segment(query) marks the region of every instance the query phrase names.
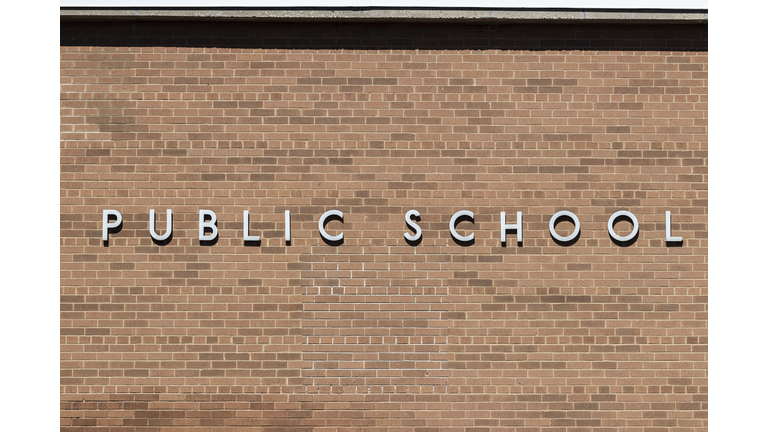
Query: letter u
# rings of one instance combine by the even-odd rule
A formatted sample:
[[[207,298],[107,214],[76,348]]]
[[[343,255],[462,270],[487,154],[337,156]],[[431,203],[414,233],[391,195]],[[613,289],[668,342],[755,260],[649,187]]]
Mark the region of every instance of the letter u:
[[[167,239],[171,236],[172,232],[172,210],[167,208],[166,215],[166,232],[162,235],[158,235],[155,231],[155,211],[151,208],[149,219],[149,228],[150,234],[153,239],[157,241],[163,241]]]

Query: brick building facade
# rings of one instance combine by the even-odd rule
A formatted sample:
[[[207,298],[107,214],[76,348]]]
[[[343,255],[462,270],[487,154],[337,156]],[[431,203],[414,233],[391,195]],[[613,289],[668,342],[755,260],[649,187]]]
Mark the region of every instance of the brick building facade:
[[[465,431],[705,431],[707,425],[707,22],[507,22],[439,21],[367,22],[100,20],[71,16],[61,21],[61,430],[158,431],[168,429],[210,431],[268,430]],[[549,232],[550,217],[563,210],[577,215],[581,229],[575,241],[559,242]],[[640,231],[632,241],[615,241],[609,236],[608,221],[617,210],[634,214]],[[216,213],[218,238],[199,241],[200,209]],[[123,223],[102,242],[104,209],[119,211]],[[152,240],[147,226],[153,209],[159,235],[167,230],[167,209],[172,210],[172,235],[165,241]],[[344,232],[343,241],[323,241],[317,222],[330,209],[344,213],[324,225],[330,236]],[[407,242],[406,211],[418,210],[422,239]],[[464,209],[475,215],[456,222],[456,233],[475,239],[461,242],[450,233],[451,216]],[[510,225],[522,217],[522,226],[500,235],[501,211]],[[243,213],[249,211],[249,231],[261,240],[244,242]],[[628,235],[633,225],[622,219],[614,227],[618,236]],[[575,225],[565,219],[555,226],[560,236],[572,232]],[[670,233],[683,241],[666,242],[666,211],[671,215]],[[290,241],[286,241],[285,211],[290,211]]]

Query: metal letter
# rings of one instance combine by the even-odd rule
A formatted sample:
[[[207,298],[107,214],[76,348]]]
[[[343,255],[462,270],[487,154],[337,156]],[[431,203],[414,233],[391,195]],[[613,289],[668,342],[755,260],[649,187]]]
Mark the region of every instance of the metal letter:
[[[576,238],[580,231],[580,224],[579,220],[576,215],[569,211],[561,211],[554,214],[551,218],[549,224],[549,230],[551,235],[557,240],[561,242],[568,242]],[[560,236],[555,230],[555,223],[557,219],[562,216],[569,217],[575,226],[572,234],[566,237]]]
[[[319,220],[318,224],[318,228],[321,235],[324,239],[330,242],[335,242],[343,240],[343,232],[335,236],[330,236],[324,229],[326,219],[331,216],[337,216],[341,218],[343,223],[343,212],[336,210],[329,210],[323,214]]]
[[[291,224],[290,212],[289,210],[285,210],[285,240],[288,244],[291,240],[291,228],[290,224]]]
[[[151,237],[157,241],[163,241],[167,239],[171,236],[172,232],[172,210],[167,208],[166,215],[166,231],[162,236],[157,234],[155,231],[155,211],[152,209],[150,209],[149,225],[149,229]]]
[[[671,214],[670,210],[665,212],[666,232],[666,242],[682,242],[684,238],[680,237],[672,237],[671,232]]]
[[[404,235],[406,239],[412,242],[418,241],[422,235],[422,230],[415,222],[410,219],[416,217],[420,217],[419,211],[415,210],[409,210],[405,216],[405,220],[408,227],[414,230],[416,234],[412,235],[406,232]]]
[[[523,241],[522,216],[522,212],[517,212],[517,224],[506,224],[506,212],[501,212],[501,242],[504,246],[506,243],[506,234],[507,230],[516,230],[517,241],[519,245],[522,245]]]
[[[457,219],[463,216],[468,216],[474,223],[474,216],[472,212],[464,210],[465,211],[460,211],[455,213],[452,217],[450,221],[450,231],[453,236],[458,240],[464,242],[468,242],[474,240],[474,233],[472,233],[468,236],[460,236],[455,230],[455,224]]]
[[[199,210],[199,241],[210,241],[214,240],[217,236],[218,232],[217,228],[215,224],[217,220],[216,216],[214,212],[210,210]],[[205,228],[209,228],[212,230],[211,234],[207,235],[204,234]],[[210,221],[206,222],[205,219],[206,216],[210,217]]]
[[[613,214],[610,218],[608,222],[608,230],[611,237],[615,240],[621,242],[626,242],[631,240],[635,238],[639,231],[639,224],[635,216],[631,212],[625,211],[618,211]],[[632,222],[633,226],[633,230],[629,235],[625,236],[618,236],[613,229],[613,226],[616,218],[620,216],[625,216],[630,218]]]
[[[115,228],[119,227],[122,222],[122,217],[120,213],[116,210],[103,210],[102,240],[107,243],[108,239],[108,230],[111,228]],[[116,217],[116,221],[112,223],[109,223],[109,216],[113,216]]]
[[[244,234],[243,238],[244,242],[253,241],[253,242],[261,240],[259,236],[250,236],[249,233],[249,215],[248,210],[244,210],[243,212],[244,220]]]

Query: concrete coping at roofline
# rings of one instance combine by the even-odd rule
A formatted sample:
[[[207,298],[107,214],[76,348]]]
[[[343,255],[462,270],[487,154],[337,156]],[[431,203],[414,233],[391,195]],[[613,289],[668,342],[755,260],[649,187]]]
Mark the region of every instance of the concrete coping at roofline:
[[[670,24],[677,23],[708,24],[708,10],[642,10],[552,9],[444,8],[389,8],[368,7],[364,8],[60,8],[60,21],[96,20],[101,21],[145,20],[180,21],[216,21],[220,20],[243,21],[266,21],[397,22],[427,22],[450,21],[494,23],[519,22],[596,23],[647,23]]]

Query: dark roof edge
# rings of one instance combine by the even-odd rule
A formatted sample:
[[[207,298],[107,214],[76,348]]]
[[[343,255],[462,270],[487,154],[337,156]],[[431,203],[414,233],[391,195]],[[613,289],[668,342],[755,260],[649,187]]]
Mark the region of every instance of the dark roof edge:
[[[708,10],[580,9],[528,9],[470,8],[393,8],[367,7],[365,8],[60,8],[60,20],[65,21],[98,20],[149,20],[212,21],[225,20],[248,21],[274,21],[393,22],[457,21],[495,23],[518,22],[602,23],[619,22],[627,24],[634,23],[649,23],[668,24],[673,23],[708,24]]]

